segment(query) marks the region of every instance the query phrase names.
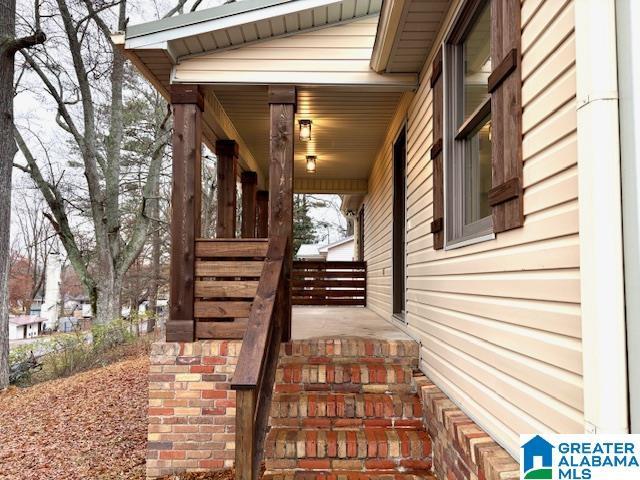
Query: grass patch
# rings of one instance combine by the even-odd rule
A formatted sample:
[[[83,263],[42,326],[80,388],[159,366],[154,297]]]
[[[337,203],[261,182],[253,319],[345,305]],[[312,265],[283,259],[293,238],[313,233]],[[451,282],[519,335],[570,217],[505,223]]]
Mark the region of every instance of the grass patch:
[[[103,325],[94,325],[90,331],[78,331],[66,334],[59,334],[44,338],[34,343],[17,347],[10,351],[10,365],[28,361],[34,351],[40,364],[38,369],[30,370],[16,380],[15,385],[24,387],[59,378],[63,378],[83,371],[106,366],[116,361],[141,355],[148,352],[155,335],[138,336],[137,329],[132,328],[131,323],[119,320]]]

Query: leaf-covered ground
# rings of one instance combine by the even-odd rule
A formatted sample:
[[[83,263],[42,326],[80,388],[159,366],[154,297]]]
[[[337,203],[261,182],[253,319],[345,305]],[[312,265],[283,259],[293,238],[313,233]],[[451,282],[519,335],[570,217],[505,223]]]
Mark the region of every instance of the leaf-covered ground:
[[[0,395],[0,479],[23,480],[80,480],[143,479],[145,471],[148,359],[144,355],[66,378],[42,383],[25,389],[13,388]]]

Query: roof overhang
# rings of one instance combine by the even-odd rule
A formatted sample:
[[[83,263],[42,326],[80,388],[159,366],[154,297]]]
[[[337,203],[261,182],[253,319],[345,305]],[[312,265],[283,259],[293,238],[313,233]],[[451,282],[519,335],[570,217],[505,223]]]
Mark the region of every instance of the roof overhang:
[[[379,73],[421,73],[426,59],[436,42],[443,23],[453,0],[385,0],[382,9],[370,65],[373,70]]]
[[[158,48],[166,50],[175,63],[185,57],[232,48],[255,42],[331,25],[379,13],[382,0],[372,0],[368,2],[357,2],[353,0],[244,0],[178,16],[128,27],[125,38],[125,49]],[[347,1],[352,4],[352,8],[342,8]]]

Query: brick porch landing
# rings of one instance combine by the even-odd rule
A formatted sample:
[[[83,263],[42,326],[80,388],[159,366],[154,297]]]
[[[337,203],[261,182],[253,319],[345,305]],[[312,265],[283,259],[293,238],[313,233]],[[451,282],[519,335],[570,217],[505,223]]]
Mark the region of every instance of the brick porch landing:
[[[294,306],[292,314],[292,336],[293,340],[326,337],[350,337],[354,336],[382,340],[411,340],[407,335],[391,323],[367,308],[361,307],[330,307]]]

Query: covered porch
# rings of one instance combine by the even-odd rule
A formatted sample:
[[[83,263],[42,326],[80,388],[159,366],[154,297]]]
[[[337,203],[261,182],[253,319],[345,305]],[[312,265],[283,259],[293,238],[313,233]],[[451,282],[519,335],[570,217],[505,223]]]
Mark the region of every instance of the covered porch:
[[[334,388],[342,394],[383,394],[388,401],[398,401],[400,393],[415,394],[411,371],[418,364],[417,345],[404,332],[366,307],[367,271],[363,247],[361,206],[367,194],[373,165],[389,141],[389,132],[402,129],[407,106],[419,81],[415,66],[423,63],[445,7],[423,19],[429,34],[413,41],[421,44],[420,50],[389,47],[405,33],[401,28],[380,44],[378,20],[382,2],[248,0],[185,16],[179,24],[163,21],[131,27],[121,42],[128,57],[170,102],[174,117],[170,309],[166,339],[191,351],[208,348],[200,340],[215,342],[241,338],[242,344],[229,387],[235,391],[235,478],[250,480],[259,476],[274,386],[288,389],[287,366],[280,363],[283,352],[302,344],[331,343],[352,339],[356,348],[347,355],[330,354],[288,359],[299,364],[296,388],[316,390],[321,377],[304,377],[304,372],[341,372],[334,377],[327,375],[318,392]],[[343,209],[355,218],[356,258],[353,262],[293,263],[293,202],[295,193],[342,195]],[[202,238],[201,144],[205,144],[217,157],[217,204],[215,238]],[[392,454],[382,463],[388,471],[403,470],[405,460],[422,471],[428,468],[428,443],[417,408],[405,426],[416,429],[411,454]],[[385,51],[374,57],[389,64],[373,69],[372,58],[377,47]],[[351,462],[363,469],[370,459],[366,454]],[[335,465],[342,471],[349,466],[334,452]],[[394,425],[387,425],[389,438],[399,438]],[[279,452],[267,452],[276,465]],[[326,361],[332,365],[317,366],[316,361]],[[305,434],[303,427],[289,436]]]

